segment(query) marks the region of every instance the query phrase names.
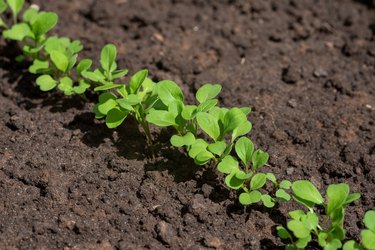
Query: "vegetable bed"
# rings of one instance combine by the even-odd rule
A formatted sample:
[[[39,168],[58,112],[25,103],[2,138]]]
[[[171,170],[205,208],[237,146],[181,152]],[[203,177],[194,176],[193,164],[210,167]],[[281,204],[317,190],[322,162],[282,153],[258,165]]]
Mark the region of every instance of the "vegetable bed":
[[[364,214],[375,206],[375,2],[340,0],[325,1],[299,0],[252,1],[182,0],[75,0],[67,1],[37,0],[26,4],[37,4],[42,10],[57,12],[60,22],[50,33],[80,40],[86,48],[79,55],[93,59],[95,68],[99,66],[100,51],[108,42],[117,45],[118,68],[128,68],[132,74],[146,67],[153,82],[169,79],[179,84],[188,103],[194,103],[197,90],[205,83],[221,83],[222,90],[218,98],[222,107],[252,107],[249,118],[253,125],[250,136],[256,147],[269,153],[269,160],[263,172],[272,172],[281,180],[310,180],[324,195],[329,184],[348,183],[352,193],[360,193],[362,197],[346,207],[345,224],[346,238],[360,241]],[[276,227],[291,220],[287,212],[304,207],[296,202],[281,202],[271,209],[260,204],[241,206],[238,193],[225,186],[225,176],[210,165],[199,166],[183,151],[170,145],[173,129],[152,127],[153,147],[147,146],[147,140],[134,119],[129,119],[116,129],[109,129],[103,121],[96,119],[92,111],[98,95],[89,91],[85,99],[75,95],[68,97],[58,91],[42,92],[35,83],[37,76],[28,73],[29,63],[14,60],[21,53],[18,44],[1,40],[0,51],[0,249],[211,249],[284,249],[288,242],[278,237]],[[307,249],[321,249],[316,243],[311,243]]]

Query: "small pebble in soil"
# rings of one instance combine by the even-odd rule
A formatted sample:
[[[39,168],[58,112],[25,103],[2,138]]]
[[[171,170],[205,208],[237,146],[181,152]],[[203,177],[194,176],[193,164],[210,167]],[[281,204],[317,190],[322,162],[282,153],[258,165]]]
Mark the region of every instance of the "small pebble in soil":
[[[288,175],[292,175],[294,171],[294,167],[290,167],[286,169],[287,176]]]
[[[294,99],[290,99],[287,103],[288,106],[292,108],[298,107],[297,106],[297,101]]]
[[[220,239],[216,237],[207,236],[209,237],[205,237],[204,242],[204,243],[207,247],[211,247],[216,249],[220,249],[222,245],[222,243]]]
[[[156,226],[155,230],[158,236],[163,242],[167,244],[172,245],[172,243],[175,239],[176,237],[176,233],[172,226],[168,223],[164,221],[160,221]]]
[[[318,78],[323,77],[327,77],[328,75],[327,71],[321,68],[318,68],[314,70],[313,75],[313,76]]]
[[[282,81],[288,84],[296,84],[300,78],[300,73],[296,66],[288,66],[288,67],[283,69],[282,72]]]

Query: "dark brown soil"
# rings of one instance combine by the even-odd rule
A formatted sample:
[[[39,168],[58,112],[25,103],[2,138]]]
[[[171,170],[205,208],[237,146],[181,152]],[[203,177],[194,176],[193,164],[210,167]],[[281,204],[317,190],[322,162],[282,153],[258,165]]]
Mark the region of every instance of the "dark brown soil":
[[[120,65],[133,71],[148,67],[154,80],[171,79],[181,84],[190,102],[195,91],[203,82],[223,83],[221,100],[224,106],[250,105],[255,109],[251,117],[254,127],[251,137],[256,144],[270,153],[271,170],[280,177],[293,180],[308,178],[323,191],[329,183],[348,182],[353,191],[362,193],[362,198],[347,209],[347,221],[348,237],[359,238],[360,221],[365,211],[375,206],[375,2],[370,0],[355,1],[345,0],[316,1],[310,0],[110,0],[77,0],[65,1],[39,0],[42,9],[56,11],[61,18],[55,33],[82,40],[86,47],[84,55],[97,59],[101,46],[111,41],[119,47]],[[145,140],[132,121],[116,130],[109,130],[100,121],[96,121],[91,113],[92,103],[85,103],[78,98],[67,98],[57,93],[49,94],[41,93],[33,84],[34,78],[27,73],[27,66],[15,63],[12,59],[17,52],[13,44],[6,47],[3,42],[0,58],[0,249],[62,249],[66,247],[76,249],[208,249],[282,249],[285,244],[275,236],[275,225],[286,222],[287,211],[294,208],[287,203],[272,211],[259,206],[244,208],[236,202],[236,194],[228,191],[222,183],[222,176],[208,167],[198,167],[180,152],[170,147],[168,141],[168,131],[163,131],[158,140],[158,156],[156,164],[147,160]]]

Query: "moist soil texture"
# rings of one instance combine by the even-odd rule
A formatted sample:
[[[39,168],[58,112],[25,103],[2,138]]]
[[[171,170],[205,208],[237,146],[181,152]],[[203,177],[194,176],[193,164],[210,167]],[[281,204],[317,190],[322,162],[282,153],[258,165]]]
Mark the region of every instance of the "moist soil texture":
[[[330,183],[348,182],[353,192],[360,192],[363,196],[346,210],[347,237],[359,240],[364,212],[375,207],[375,2],[342,0],[250,0],[73,0],[65,1],[39,0],[32,3],[40,5],[41,9],[57,12],[60,18],[58,26],[52,33],[81,40],[85,47],[82,56],[98,59],[101,47],[107,43],[117,44],[119,52],[119,65],[133,72],[147,67],[153,80],[170,79],[181,85],[189,102],[193,102],[195,92],[204,82],[223,84],[220,101],[223,106],[250,106],[254,109],[250,116],[254,128],[250,135],[256,146],[270,153],[269,169],[279,177],[292,180],[309,179],[323,192]],[[34,85],[35,77],[27,73],[28,64],[15,62],[14,58],[19,52],[18,46],[1,41],[0,64],[0,249],[280,249],[286,244],[276,236],[275,227],[288,221],[287,211],[301,207],[294,203],[282,204],[272,210],[259,206],[242,207],[237,200],[237,194],[223,186],[223,176],[210,166],[198,167],[182,152],[169,145],[170,130],[153,131],[157,156],[155,160],[150,159],[145,139],[133,120],[129,120],[116,130],[109,130],[102,121],[96,121],[91,111],[97,96],[90,94],[88,103],[77,97],[66,97],[57,92],[43,93]],[[312,244],[309,249],[320,249]]]

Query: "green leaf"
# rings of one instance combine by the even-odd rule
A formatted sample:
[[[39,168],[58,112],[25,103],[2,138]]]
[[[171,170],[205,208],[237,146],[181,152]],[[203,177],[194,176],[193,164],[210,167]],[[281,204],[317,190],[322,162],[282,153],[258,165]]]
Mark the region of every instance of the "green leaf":
[[[305,200],[311,202],[315,204],[321,204],[325,201],[324,200],[317,188],[309,181],[305,180],[297,180],[299,181],[295,181],[292,185],[292,189],[295,197],[296,197],[301,199],[298,201]]]
[[[213,143],[208,146],[208,150],[215,154],[216,155],[221,156],[224,152],[227,146],[225,142],[221,141],[216,141],[218,142]]]
[[[263,167],[267,162],[269,158],[269,157],[268,153],[264,152],[261,150],[256,150],[253,155],[252,158],[252,165],[254,169],[257,169]]]
[[[247,121],[246,121],[234,129],[232,135],[232,142],[236,140],[235,139],[239,137],[247,134],[251,131],[252,127],[252,126],[251,122]]]
[[[309,229],[305,226],[305,224],[301,222],[296,220],[291,220],[293,221],[289,221],[287,224],[288,229],[292,231],[295,236],[295,237],[303,239],[303,238],[307,238],[310,234],[311,233]]]
[[[104,93],[99,96],[99,98],[98,111],[102,114],[107,115],[108,112],[112,109],[116,107],[117,107],[116,96],[111,93]]]
[[[371,250],[375,249],[375,233],[373,231],[367,230],[362,230],[361,233],[362,243],[365,248]]]
[[[58,21],[58,17],[56,13],[50,12],[40,12],[36,17],[31,20],[31,28],[34,35],[36,39],[37,39],[48,32],[49,31],[56,25]]]
[[[73,88],[73,92],[79,95],[83,94],[90,86],[89,82],[85,81],[87,80],[82,79],[80,81],[79,79],[79,84],[78,86],[74,86]]]
[[[340,240],[336,239],[332,239],[332,241],[328,242],[326,246],[325,245],[324,250],[336,250],[340,248],[341,248],[342,244]]]
[[[291,236],[287,229],[282,226],[277,226],[276,228],[278,236],[282,239],[287,239],[291,238]]]
[[[357,200],[362,196],[358,193],[352,193],[354,194],[349,194],[344,204],[345,205],[349,204],[355,201],[356,200]]]
[[[17,16],[22,9],[24,5],[25,1],[23,0],[7,0],[7,2],[13,14],[13,16]]]
[[[265,185],[266,181],[266,174],[262,173],[256,173],[252,178],[250,182],[250,187],[252,190],[256,190],[261,188]]]
[[[288,201],[292,198],[291,197],[288,193],[286,193],[284,189],[278,189],[276,192],[276,197],[284,201]]]
[[[42,60],[38,59],[35,59],[32,65],[30,65],[29,70],[29,72],[35,74],[39,74],[47,72],[50,70],[49,67],[49,62],[47,61]]]
[[[375,211],[373,210],[371,210],[366,212],[364,218],[363,217],[363,222],[367,228],[374,232],[375,234]]]
[[[259,202],[261,200],[261,196],[262,196],[260,192],[256,190],[255,191],[251,191],[250,193],[245,192],[240,194],[239,199],[240,203],[243,205],[248,205]]]
[[[225,174],[229,174],[234,173],[238,171],[239,171],[239,166],[238,161],[233,158],[234,157],[227,155],[229,156],[224,157],[220,163],[217,166],[218,171]]]
[[[50,55],[50,57],[52,61],[58,70],[63,71],[61,72],[66,72],[68,68],[69,64],[69,60],[65,54],[61,52],[57,51],[52,51]]]
[[[65,95],[69,95],[68,96],[73,94],[73,80],[69,77],[64,77],[60,79],[60,84],[58,86],[59,89],[63,91]]]
[[[230,132],[232,131],[247,121],[247,118],[245,114],[238,108],[232,108],[225,114],[223,122],[225,132]]]
[[[173,146],[177,147],[188,146],[192,145],[195,141],[195,136],[190,132],[189,132],[184,135],[185,136],[173,135],[170,140],[170,141]]]
[[[277,180],[274,174],[272,173],[267,173],[266,176],[266,178],[272,182],[273,184],[277,184]]]
[[[182,102],[184,101],[184,97],[182,91],[178,85],[172,81],[166,80],[164,80],[157,83],[157,90],[159,97],[163,103],[167,106],[176,100],[178,100]]]
[[[177,125],[175,121],[175,116],[171,113],[167,111],[161,110],[153,110],[146,116],[146,120],[149,122],[158,126],[164,127],[169,126],[173,126]]]
[[[3,31],[3,37],[6,39],[14,40],[18,41],[22,41],[27,37],[30,35],[31,31],[29,27],[26,23],[19,23],[21,24],[16,24],[11,27],[10,29]]]
[[[104,82],[105,78],[105,77],[99,70],[95,70],[94,72],[87,71],[83,71],[81,74],[83,77],[94,82],[100,82],[100,83]]]
[[[118,79],[124,77],[126,74],[127,76],[128,70],[126,69],[122,69],[124,70],[116,70],[113,72],[112,73],[112,78],[114,79]]]
[[[4,13],[6,11],[7,7],[7,5],[4,0],[0,0],[0,14]]]
[[[95,87],[94,90],[96,92],[109,90],[113,89],[117,88],[116,89],[120,88],[124,86],[123,84],[119,84],[107,83],[109,84],[105,84],[101,86]]]
[[[53,79],[50,75],[41,75],[43,76],[39,76],[36,80],[36,83],[40,88],[43,91],[49,91],[56,87],[57,83],[57,81]]]
[[[139,71],[131,77],[130,83],[129,88],[130,86],[130,93],[137,93],[138,90],[147,77],[148,73],[148,70],[146,69]]]
[[[311,240],[311,235],[307,236],[309,237],[303,238],[299,238],[295,243],[295,247],[296,245],[297,249],[305,249],[305,248]]]
[[[199,88],[196,94],[196,98],[200,104],[201,103],[205,102],[208,100],[210,100],[216,97],[220,92],[222,88],[222,86],[218,84],[206,84]]]
[[[184,109],[181,114],[184,119],[186,120],[190,120],[194,118],[196,114],[197,106],[193,105],[186,105],[184,108]]]
[[[99,104],[95,104],[93,108],[93,112],[95,113],[95,118],[97,119],[101,119],[105,117],[106,115],[101,113],[98,109]]]
[[[67,46],[67,51],[71,54],[73,55],[78,53],[78,52],[82,51],[83,47],[83,46],[79,40],[76,40],[72,42]]]
[[[251,140],[245,137],[241,137],[236,143],[235,146],[235,150],[238,156],[241,160],[245,166],[248,166],[250,160],[254,150],[254,145]]]
[[[237,190],[242,187],[242,186],[244,182],[244,180],[240,180],[235,176],[235,172],[232,172],[230,175],[226,176],[225,181],[226,185],[231,188],[235,190]]]
[[[286,190],[290,189],[291,185],[292,187],[292,183],[291,182],[287,180],[284,180],[280,182],[279,187],[283,189],[288,189]]]
[[[218,120],[213,116],[208,113],[198,113],[196,117],[197,119],[198,124],[203,131],[207,134],[215,141],[217,140],[220,135],[220,128],[218,122]]]
[[[115,45],[111,44],[106,44],[108,45],[104,46],[101,52],[100,61],[101,67],[107,72],[111,72],[112,74],[113,68],[114,64],[115,66],[115,62],[117,55],[117,49]]]
[[[240,110],[246,115],[250,114],[252,110],[250,107],[241,107]]]
[[[310,230],[315,230],[317,227],[319,222],[319,218],[318,218],[317,214],[316,214],[312,212],[308,212],[306,215],[301,217],[301,222]]]
[[[197,165],[204,165],[210,161],[210,160],[214,158],[214,155],[208,151],[206,150],[204,151],[203,151],[196,155],[196,158],[195,156],[194,160]]]
[[[288,213],[291,218],[295,220],[298,220],[299,221],[302,216],[305,216],[305,212],[301,210],[295,210],[293,211],[292,211]]]
[[[247,173],[241,170],[240,170],[236,172],[236,178],[240,180],[247,180],[254,174],[251,172]]]
[[[195,158],[198,154],[204,151],[208,151],[207,150],[208,143],[202,139],[197,139],[191,146],[188,150],[188,153],[191,158]]]
[[[22,19],[23,22],[28,23],[37,16],[38,12],[38,9],[35,8],[31,6],[31,7],[26,10],[23,14]]]
[[[343,207],[348,196],[350,191],[348,184],[344,183],[340,183],[342,184],[332,184],[328,186],[327,191],[328,202],[327,209],[327,213],[330,217],[334,211],[339,208]]]
[[[359,244],[355,241],[353,240],[349,240],[351,241],[346,242],[343,247],[343,250],[361,250],[361,248]]]
[[[213,100],[208,100],[200,104],[197,109],[197,112],[207,112],[217,105],[218,101],[219,100],[215,99]]]
[[[123,111],[119,110],[121,109],[115,108],[108,111],[106,119],[106,124],[108,128],[115,128],[119,126],[124,120],[127,117],[128,113],[128,112]]]
[[[90,69],[92,65],[92,60],[90,59],[84,59],[82,60],[81,60],[77,66],[76,70],[78,75],[80,76],[83,74],[81,73]]]
[[[262,195],[261,199],[265,207],[266,206],[268,208],[272,208],[276,205],[275,204],[271,196],[267,194],[263,195]]]

